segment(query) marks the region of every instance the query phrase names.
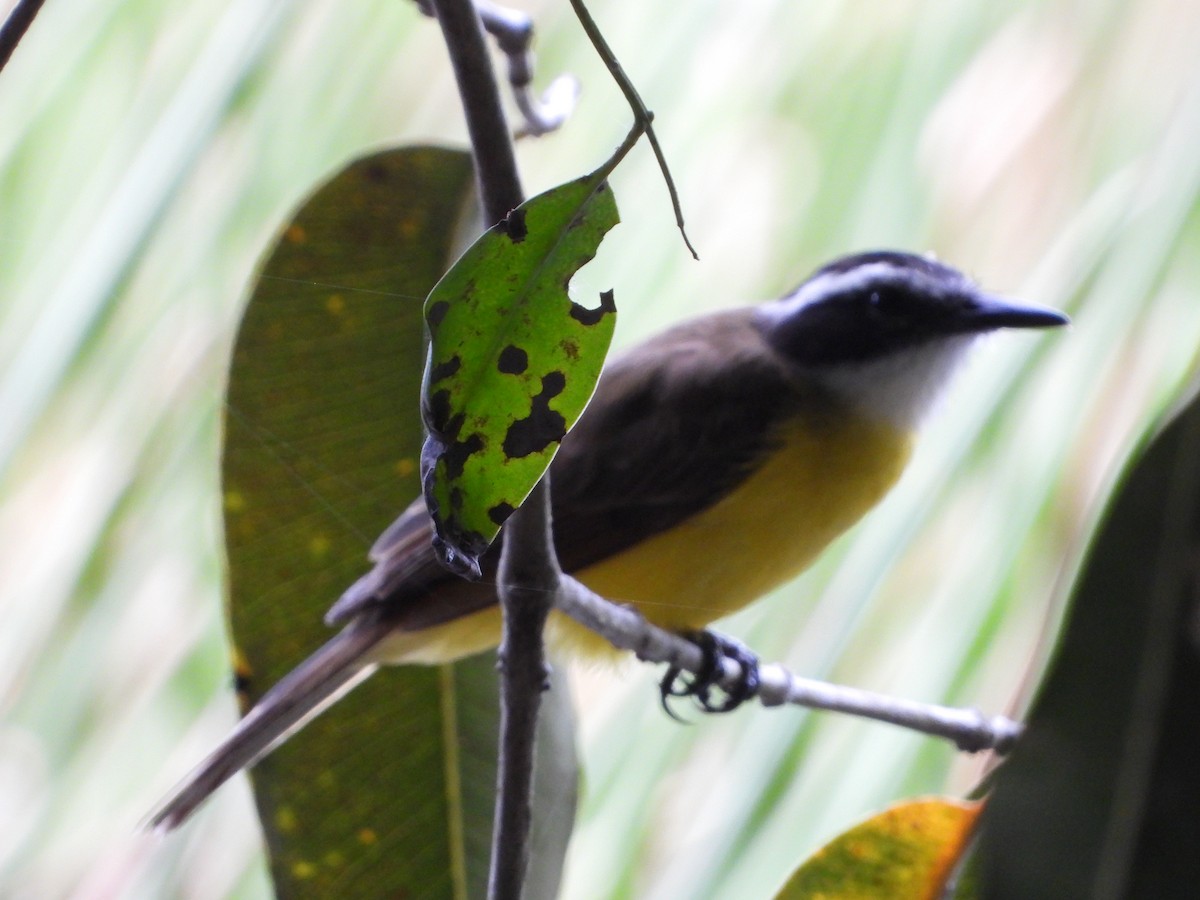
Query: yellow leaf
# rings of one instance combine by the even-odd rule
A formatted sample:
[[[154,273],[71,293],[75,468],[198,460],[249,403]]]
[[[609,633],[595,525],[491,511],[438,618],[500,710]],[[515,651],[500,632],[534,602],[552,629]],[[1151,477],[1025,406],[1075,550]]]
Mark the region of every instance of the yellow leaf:
[[[935,798],[927,798],[902,803],[876,815],[839,836],[802,863],[778,894],[776,900],[863,900],[881,898],[892,900],[929,900],[940,896],[969,843],[983,803]]]

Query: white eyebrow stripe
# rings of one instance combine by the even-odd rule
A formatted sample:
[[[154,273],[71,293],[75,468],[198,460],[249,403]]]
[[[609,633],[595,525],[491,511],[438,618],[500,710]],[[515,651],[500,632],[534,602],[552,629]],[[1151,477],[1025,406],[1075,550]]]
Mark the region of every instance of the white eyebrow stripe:
[[[865,287],[870,283],[888,280],[888,276],[896,277],[902,270],[893,263],[881,261],[857,266],[849,271],[823,273],[803,283],[792,293],[771,304],[759,308],[763,318],[768,324],[774,324],[789,318],[808,305],[837,293],[849,293]]]

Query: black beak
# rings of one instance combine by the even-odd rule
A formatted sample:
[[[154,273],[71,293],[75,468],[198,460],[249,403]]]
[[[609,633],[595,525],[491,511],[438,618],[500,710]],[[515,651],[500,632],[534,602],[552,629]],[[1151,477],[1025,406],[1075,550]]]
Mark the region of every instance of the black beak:
[[[964,318],[964,325],[968,331],[987,331],[1003,328],[1038,328],[1059,327],[1069,324],[1070,319],[1060,311],[1034,304],[1020,303],[996,295],[976,294]]]

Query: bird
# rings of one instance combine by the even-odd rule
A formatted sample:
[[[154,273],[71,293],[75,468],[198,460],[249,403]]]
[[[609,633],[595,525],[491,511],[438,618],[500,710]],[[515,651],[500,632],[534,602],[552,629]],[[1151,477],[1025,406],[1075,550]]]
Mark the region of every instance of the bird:
[[[1054,328],[1069,323],[1060,311],[987,293],[965,274],[929,255],[879,249],[836,258],[777,301],[703,315],[668,329],[608,361],[588,406],[550,464],[554,544],[563,568],[606,599],[635,606],[647,620],[664,628],[694,634],[796,576],[888,493],[910,460],[916,433],[975,339],[997,330]],[[368,555],[373,566],[334,603],[325,621],[342,629],[262,696],[229,736],[160,806],[149,822],[160,831],[178,827],[219,785],[273,749],[382,664],[434,664],[452,661],[498,645],[501,623],[494,585],[499,541],[483,556],[481,581],[459,579],[443,569],[432,547],[433,524],[419,497],[381,534]],[[547,638],[555,654],[604,654],[604,640],[553,612]]]

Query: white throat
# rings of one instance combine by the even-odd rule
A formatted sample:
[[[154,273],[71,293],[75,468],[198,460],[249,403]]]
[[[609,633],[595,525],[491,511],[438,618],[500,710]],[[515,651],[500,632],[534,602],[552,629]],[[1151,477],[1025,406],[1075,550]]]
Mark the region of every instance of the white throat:
[[[914,348],[897,352],[882,359],[859,363],[847,363],[810,373],[813,378],[839,396],[844,398],[873,420],[886,422],[905,432],[915,430],[933,409],[976,335],[964,335],[947,339],[936,340]]]

